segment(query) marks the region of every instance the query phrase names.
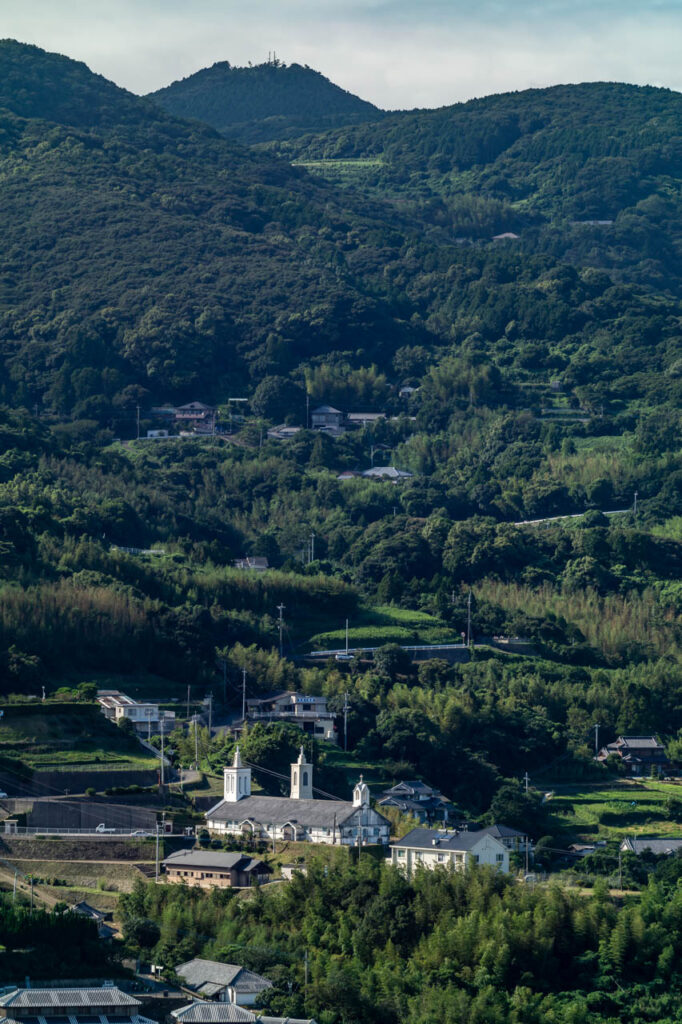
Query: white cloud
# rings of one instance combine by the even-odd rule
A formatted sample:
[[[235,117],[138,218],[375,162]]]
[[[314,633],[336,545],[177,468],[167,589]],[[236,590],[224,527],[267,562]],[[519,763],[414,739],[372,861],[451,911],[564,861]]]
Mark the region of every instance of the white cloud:
[[[221,59],[237,64],[262,61],[273,48],[286,62],[310,63],[340,85],[386,108],[436,106],[490,93],[565,82],[612,80],[665,85],[682,91],[682,11],[677,0],[531,0],[377,0],[250,0],[127,0],[0,0],[2,33],[86,61],[92,69],[137,92],[150,91]]]

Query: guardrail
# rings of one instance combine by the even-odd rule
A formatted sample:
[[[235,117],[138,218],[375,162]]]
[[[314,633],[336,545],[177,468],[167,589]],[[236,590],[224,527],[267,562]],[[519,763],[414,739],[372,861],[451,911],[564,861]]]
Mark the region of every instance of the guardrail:
[[[69,828],[36,827],[18,826],[10,828],[5,825],[4,834],[13,835],[72,835],[98,837],[108,837],[117,836],[142,838],[155,835],[155,831],[147,829],[135,829],[107,828],[98,832],[96,827],[83,829]]]

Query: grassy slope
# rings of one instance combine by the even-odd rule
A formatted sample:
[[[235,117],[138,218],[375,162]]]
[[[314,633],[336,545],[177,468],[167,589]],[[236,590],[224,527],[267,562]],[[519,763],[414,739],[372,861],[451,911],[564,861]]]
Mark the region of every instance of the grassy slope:
[[[77,715],[70,713],[67,705],[59,714],[42,714],[36,709],[23,709],[19,706],[7,708],[0,730],[0,752],[15,753],[34,770],[73,770],[81,768],[115,770],[156,768],[157,760],[145,752],[136,739],[128,737],[118,728],[105,719],[97,707],[85,709],[79,707]]]
[[[665,783],[648,780],[640,781],[621,780],[591,787],[579,786],[557,786],[550,805],[554,827],[563,844],[575,841],[590,841],[596,839],[621,839],[627,835],[653,835],[682,836],[682,825],[670,820],[665,807],[667,799],[682,800],[682,786],[678,783]]]

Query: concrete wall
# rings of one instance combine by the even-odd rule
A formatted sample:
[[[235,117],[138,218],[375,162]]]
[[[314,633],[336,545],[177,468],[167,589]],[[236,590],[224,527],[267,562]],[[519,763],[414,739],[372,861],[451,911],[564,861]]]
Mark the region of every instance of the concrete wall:
[[[13,773],[0,771],[0,787],[12,797],[31,796],[46,797],[50,795],[63,795],[67,788],[71,794],[84,793],[86,789],[91,787],[99,791],[112,787],[151,786],[158,784],[158,770],[132,770],[116,770],[89,771],[46,771],[34,772],[30,777],[22,778]]]
[[[156,823],[156,812],[139,807],[134,807],[101,801],[36,800],[27,815],[26,823],[28,827],[46,828],[70,828],[83,829],[94,828],[102,822],[108,827],[133,830],[140,829],[154,831]]]

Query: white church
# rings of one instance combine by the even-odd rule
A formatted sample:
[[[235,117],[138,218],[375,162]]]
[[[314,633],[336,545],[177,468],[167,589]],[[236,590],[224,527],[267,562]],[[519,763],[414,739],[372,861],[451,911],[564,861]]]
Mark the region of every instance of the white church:
[[[313,766],[307,762],[302,746],[298,759],[291,767],[290,797],[251,796],[251,768],[243,765],[238,747],[232,765],[224,769],[224,798],[206,813],[207,828],[213,833],[246,836],[261,840],[282,840],[354,846],[373,844],[388,844],[390,836],[390,822],[371,807],[368,787],[361,779],[354,789],[352,802],[313,798]]]

